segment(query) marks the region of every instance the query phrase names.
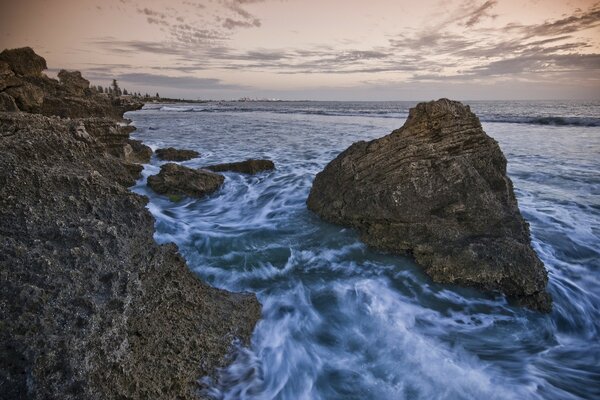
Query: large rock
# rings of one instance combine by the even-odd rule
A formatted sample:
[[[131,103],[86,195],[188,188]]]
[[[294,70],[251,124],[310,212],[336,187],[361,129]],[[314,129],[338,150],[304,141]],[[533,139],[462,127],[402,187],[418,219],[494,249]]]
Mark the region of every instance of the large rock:
[[[90,82],[81,76],[81,72],[77,71],[67,71],[63,69],[57,75],[60,82],[65,88],[69,93],[80,96],[84,96],[89,89]]]
[[[158,245],[153,238],[154,220],[146,208],[147,199],[127,190],[132,178],[129,166],[102,149],[104,143],[90,132],[103,126],[101,119],[76,121],[23,113],[0,113],[0,399],[196,399],[197,379],[226,365],[228,355],[236,338],[247,344],[260,314],[260,306],[253,294],[232,293],[210,287],[196,277],[178,254],[176,245]]]
[[[3,61],[7,63],[15,74],[23,76],[40,76],[43,70],[47,69],[46,60],[42,57],[38,55],[29,47],[22,47],[24,48],[6,49],[0,53],[0,61]]]
[[[545,312],[551,310],[551,299],[546,291],[547,271],[531,247],[528,225],[520,215],[510,179],[506,176],[506,161],[496,141],[485,134],[477,117],[465,106],[458,102],[442,99],[434,102],[421,103],[411,110],[403,127],[382,138],[368,142],[357,142],[344,151],[316,176],[307,203],[309,208],[328,221],[358,228],[365,242],[377,248],[395,252],[412,254],[416,260],[435,281],[460,284],[504,293],[521,304]]]
[[[220,188],[224,181],[224,176],[205,170],[199,170],[193,169],[173,163],[167,163],[162,166],[159,174],[148,177],[147,184],[157,193],[175,197],[182,196],[201,197],[214,192]]]
[[[172,147],[157,149],[155,153],[158,158],[162,160],[169,161],[184,161],[199,157],[200,153],[196,151],[192,150],[180,149],[176,149]]]
[[[273,162],[269,160],[255,159],[250,159],[243,161],[239,162],[227,163],[211,165],[204,168],[217,172],[222,172],[229,171],[250,174],[255,174],[261,172],[275,169],[275,166]]]

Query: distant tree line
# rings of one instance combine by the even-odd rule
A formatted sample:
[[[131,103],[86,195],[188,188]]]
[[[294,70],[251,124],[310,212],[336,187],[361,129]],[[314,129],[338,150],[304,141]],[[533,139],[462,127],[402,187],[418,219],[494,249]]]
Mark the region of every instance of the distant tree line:
[[[153,97],[146,93],[142,95],[140,92],[131,92],[126,89],[121,89],[116,79],[113,79],[111,86],[104,87],[100,85],[92,86],[92,89],[99,93],[107,94],[110,96],[118,97],[117,96],[127,95],[140,98],[149,98]],[[155,98],[160,98],[158,91],[155,96]]]

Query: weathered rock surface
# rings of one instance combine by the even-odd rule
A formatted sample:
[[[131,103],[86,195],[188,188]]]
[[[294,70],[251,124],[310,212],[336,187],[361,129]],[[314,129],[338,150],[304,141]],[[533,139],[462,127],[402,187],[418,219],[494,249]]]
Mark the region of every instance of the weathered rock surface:
[[[40,74],[46,63],[29,50],[8,52],[0,63],[0,108],[16,109],[15,99],[9,93],[25,91],[31,86],[42,92],[43,98],[39,113],[72,117],[68,119],[18,112],[0,112],[0,288],[0,398],[5,399],[198,399],[196,379],[224,366],[234,338],[247,344],[260,313],[260,306],[253,294],[224,292],[202,283],[190,271],[174,245],[158,245],[153,239],[154,221],[145,207],[147,199],[126,189],[139,178],[142,166],[135,163],[150,157],[151,149],[128,137],[134,127],[117,124],[125,110],[139,108],[142,104],[126,104],[93,95],[69,92],[65,85]]]
[[[275,166],[273,162],[269,160],[255,159],[249,159],[241,162],[227,163],[211,165],[204,168],[217,172],[222,172],[229,171],[242,173],[249,174],[255,174],[261,172],[275,169]]]
[[[162,166],[159,174],[148,177],[147,184],[157,193],[170,196],[181,196],[202,197],[218,190],[222,185],[224,181],[224,176],[206,170],[198,169],[193,169],[173,163],[167,163]]]
[[[0,61],[3,61],[10,65],[15,74],[22,76],[40,76],[43,70],[47,69],[46,59],[38,55],[29,47],[22,47],[24,48],[10,49],[6,49],[0,53]]]
[[[89,90],[90,82],[81,76],[81,72],[77,71],[67,71],[63,69],[57,75],[61,84],[62,84],[67,91],[75,95],[81,96],[85,95],[87,90]]]
[[[131,151],[128,156],[128,160],[132,162],[143,163],[149,163],[151,159],[152,153],[152,149],[148,146],[143,144],[141,141],[132,139],[127,139],[127,144],[131,147]]]
[[[0,277],[2,289],[0,295],[0,389],[2,399],[113,399],[117,398],[152,399],[194,398],[195,380],[222,365],[234,337],[247,343],[261,309],[254,295],[229,293],[206,286],[191,273],[173,245],[160,246],[153,240],[154,220],[145,208],[146,199],[125,189],[136,179],[126,165],[103,149],[105,144],[88,132],[99,119],[72,121],[20,113],[0,113]]]
[[[316,177],[307,202],[309,208],[328,221],[357,228],[366,244],[389,251],[412,254],[416,260],[435,281],[471,286],[487,290],[500,291],[521,304],[545,312],[551,310],[551,299],[546,290],[547,272],[531,246],[528,226],[519,212],[511,181],[506,174],[506,160],[496,141],[485,134],[477,117],[459,102],[442,99],[434,102],[422,103],[412,109],[403,127],[382,138],[368,142],[357,142],[339,155]]]
[[[158,149],[155,151],[156,155],[159,159],[167,161],[184,161],[199,157],[200,153],[194,150],[176,149],[172,147],[168,147],[170,148]]]
[[[8,111],[10,112],[19,111],[18,107],[15,102],[14,98],[8,94],[4,92],[0,92],[0,111]]]

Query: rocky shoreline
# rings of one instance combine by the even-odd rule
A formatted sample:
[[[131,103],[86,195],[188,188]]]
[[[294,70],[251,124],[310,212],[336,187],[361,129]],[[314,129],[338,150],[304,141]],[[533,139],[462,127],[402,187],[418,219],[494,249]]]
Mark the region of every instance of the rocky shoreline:
[[[143,104],[91,93],[88,82],[75,72],[61,71],[58,81],[42,75],[47,62],[28,48],[3,51],[0,55],[0,232],[0,257],[2,290],[0,296],[0,391],[5,399],[112,399],[116,398],[147,399],[200,398],[196,379],[211,374],[225,365],[235,340],[247,345],[262,311],[254,294],[228,292],[205,285],[191,272],[173,244],[159,245],[153,240],[154,220],[146,208],[147,199],[127,189],[139,178],[142,167],[139,163],[149,161],[151,150],[128,136],[132,128],[118,123],[125,111],[141,108]]]

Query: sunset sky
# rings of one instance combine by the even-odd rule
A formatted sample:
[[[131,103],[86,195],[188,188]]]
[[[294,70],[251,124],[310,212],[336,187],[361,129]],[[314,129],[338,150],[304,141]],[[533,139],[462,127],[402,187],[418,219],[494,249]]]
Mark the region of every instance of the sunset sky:
[[[0,0],[0,48],[30,46],[47,59],[50,76],[62,68],[80,70],[94,84],[107,85],[112,78],[118,79],[124,88],[175,97],[210,99],[231,99],[240,97],[333,100],[423,100],[442,97],[461,99],[600,99],[600,2],[570,0],[465,0],[452,1],[350,0],[60,0]]]

